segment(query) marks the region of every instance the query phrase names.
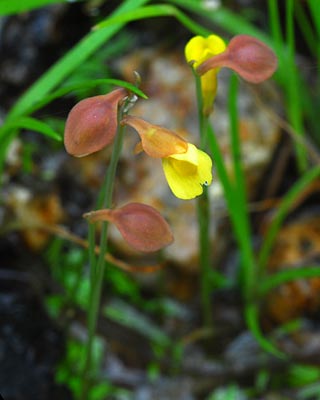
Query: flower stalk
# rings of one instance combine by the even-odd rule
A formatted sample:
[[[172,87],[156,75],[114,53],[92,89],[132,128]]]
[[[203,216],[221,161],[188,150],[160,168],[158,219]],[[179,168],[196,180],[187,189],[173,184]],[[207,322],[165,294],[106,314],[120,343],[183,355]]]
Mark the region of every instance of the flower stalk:
[[[210,208],[208,190],[206,186],[204,186],[202,195],[196,199],[196,205],[198,224],[198,232],[200,275],[201,302],[202,310],[202,315],[204,326],[208,327],[212,327],[211,296],[211,281],[210,277],[211,273],[210,226]],[[203,150],[207,148],[207,139],[208,117],[207,113],[204,110],[204,103],[202,87],[202,82],[199,76],[192,69],[196,85],[196,92],[198,115],[200,138],[200,149]]]
[[[102,285],[105,269],[105,255],[107,248],[108,221],[102,223],[100,239],[100,251],[98,259],[94,256],[95,240],[95,225],[89,223],[89,241],[90,267],[90,292],[88,314],[88,339],[86,348],[85,361],[83,372],[83,384],[81,394],[81,400],[87,400],[91,384],[90,373],[92,365],[92,357],[93,345],[96,329],[101,295]],[[112,204],[113,193],[115,177],[122,146],[124,134],[124,128],[119,122],[122,118],[124,113],[125,103],[118,108],[117,119],[118,117],[117,131],[114,142],[110,162],[100,194],[97,207],[98,209],[102,207],[106,208],[110,208]]]

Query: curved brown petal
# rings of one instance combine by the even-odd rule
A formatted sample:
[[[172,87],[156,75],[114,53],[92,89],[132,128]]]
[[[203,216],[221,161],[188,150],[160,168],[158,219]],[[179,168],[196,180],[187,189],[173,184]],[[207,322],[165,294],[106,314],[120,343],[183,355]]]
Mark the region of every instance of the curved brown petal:
[[[154,252],[172,243],[173,239],[173,235],[169,225],[157,210],[150,206],[139,203],[130,203],[120,208],[114,209],[108,209],[93,211],[84,215],[91,222],[104,221],[108,221],[115,224],[123,237],[127,243],[137,250],[145,252]]]
[[[128,94],[125,89],[121,88],[113,91],[105,95],[96,96],[85,99],[76,104],[71,110],[66,121],[64,140],[66,151],[73,156],[81,157],[98,151],[110,144],[113,140],[117,130],[117,115],[118,103]]]
[[[159,158],[165,158],[171,155],[184,153],[187,151],[188,145],[186,141],[174,132],[160,126],[152,124],[138,117],[128,115],[120,122],[126,125],[129,125],[137,131],[141,139],[141,144],[143,149],[150,157]]]
[[[271,77],[277,68],[278,62],[277,57],[273,51],[265,44],[259,40],[249,35],[238,35],[231,39],[231,40],[225,52],[224,52],[212,57],[201,64],[196,70],[201,76],[211,69],[219,67],[226,67],[232,69],[244,79],[252,83],[259,83]]]

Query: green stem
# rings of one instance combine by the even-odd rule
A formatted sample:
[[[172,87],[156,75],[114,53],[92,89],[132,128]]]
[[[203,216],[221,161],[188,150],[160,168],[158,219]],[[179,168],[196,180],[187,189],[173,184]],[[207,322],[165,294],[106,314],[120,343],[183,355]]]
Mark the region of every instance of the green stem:
[[[301,82],[297,69],[295,57],[295,44],[294,21],[294,0],[287,0],[286,5],[286,30],[288,49],[288,68],[287,91],[288,113],[288,117],[291,124],[298,134],[305,136],[303,121],[301,102]],[[301,172],[305,171],[308,165],[307,155],[305,147],[298,142],[295,142],[295,145],[298,167]]]
[[[89,238],[90,272],[90,292],[88,316],[88,340],[86,348],[85,363],[83,373],[83,383],[81,395],[81,400],[87,400],[91,382],[90,372],[92,364],[92,355],[94,338],[96,330],[103,281],[105,266],[105,254],[107,250],[107,244],[108,222],[103,222],[101,230],[100,241],[100,251],[97,261],[94,255],[94,249],[95,245],[94,236],[95,230],[93,224],[89,225]],[[110,162],[104,183],[101,190],[102,196],[99,196],[98,204],[98,208],[111,208],[112,204],[113,191],[116,172],[118,162],[122,146],[124,130],[120,123],[123,113],[121,108],[118,113],[118,129],[114,144]]]
[[[197,198],[197,214],[199,230],[199,260],[201,273],[200,277],[201,281],[201,299],[204,326],[212,326],[211,302],[210,299],[212,286],[210,277],[211,273],[210,230],[210,207],[207,187],[204,187],[203,194]],[[201,78],[195,74],[197,100],[200,136],[200,149],[205,150],[207,145],[208,125],[208,117],[203,114],[203,100],[201,86]]]
[[[210,266],[210,239],[209,235],[210,219],[210,212],[209,207],[208,192],[206,187],[204,187],[203,195],[197,198],[197,215],[199,227],[199,260],[201,272],[201,301],[202,305],[203,321],[205,326],[212,326],[211,304],[210,297],[211,293]]]
[[[242,168],[241,147],[238,124],[239,122],[237,101],[238,85],[238,77],[233,73],[230,80],[228,103],[230,123],[231,148],[233,163],[235,184],[233,197],[236,199],[237,205],[237,216],[241,229],[242,233],[239,237],[240,241],[239,245],[242,255],[242,265],[241,276],[243,280],[243,290],[244,298],[251,301],[254,296],[254,290],[256,279],[256,272],[255,259],[251,243],[251,230],[247,205],[246,184],[244,174]]]
[[[288,119],[290,124],[298,135],[305,136],[303,109],[301,101],[301,94],[304,90],[304,84],[298,72],[295,57],[295,49],[294,12],[295,2],[292,0],[285,1],[285,14],[286,18],[285,28],[286,40],[285,42],[281,33],[281,29],[283,22],[280,17],[277,0],[269,0],[268,4],[269,9],[271,33],[273,37],[275,46],[279,59],[279,72],[285,71],[285,75],[281,80],[284,86],[287,106],[287,111]],[[302,145],[300,141],[295,141],[295,149],[298,168],[300,172],[305,171],[308,165],[307,153],[306,148]]]

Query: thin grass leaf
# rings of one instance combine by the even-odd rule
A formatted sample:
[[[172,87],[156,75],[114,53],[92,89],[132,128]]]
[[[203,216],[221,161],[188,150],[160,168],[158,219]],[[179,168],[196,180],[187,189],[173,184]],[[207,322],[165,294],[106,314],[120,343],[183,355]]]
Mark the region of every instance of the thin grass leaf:
[[[64,96],[75,91],[84,89],[93,88],[103,84],[108,84],[123,87],[134,93],[138,96],[146,100],[149,97],[138,88],[134,85],[122,80],[114,79],[110,79],[108,78],[106,79],[86,80],[66,86],[62,87],[59,89],[46,96],[37,103],[31,107],[27,111],[29,115],[56,99]]]
[[[298,23],[300,29],[302,33],[308,47],[311,53],[317,55],[319,51],[318,46],[317,34],[314,30],[311,24],[305,8],[300,2],[296,2],[295,5],[295,17]],[[319,14],[319,12],[316,13]],[[320,22],[320,17],[319,20]]]
[[[15,121],[8,123],[6,128],[9,130],[12,129],[12,130],[21,129],[27,129],[33,131],[38,132],[50,138],[61,142],[62,140],[62,136],[51,128],[48,124],[31,117],[22,117],[20,118],[19,118]]]
[[[260,275],[265,268],[266,264],[275,241],[276,237],[283,222],[290,210],[294,203],[302,192],[316,179],[320,176],[320,166],[316,166],[304,174],[290,189],[282,199],[282,200],[265,236],[262,246],[258,255],[258,264]]]
[[[207,35],[209,34],[209,31],[193,21],[177,8],[170,5],[160,4],[156,5],[142,7],[133,11],[109,18],[101,22],[94,27],[94,30],[99,30],[108,27],[112,26],[113,24],[122,23],[122,24],[142,19],[160,17],[166,16],[167,17],[175,17],[183,25],[192,32],[196,34]]]
[[[277,49],[281,49],[283,45],[284,41],[284,39],[282,33],[281,24],[278,6],[278,1],[276,0],[269,0],[268,2],[269,18],[269,22],[272,36]]]
[[[235,182],[233,194],[236,203],[237,211],[237,218],[236,222],[239,226],[239,230],[241,233],[239,244],[241,249],[242,261],[242,276],[244,287],[243,289],[245,298],[251,298],[253,289],[255,282],[255,260],[251,242],[251,231],[247,206],[246,183],[242,167],[241,148],[239,133],[239,124],[237,99],[238,77],[234,74],[231,75],[229,90],[228,102],[230,125],[230,133],[231,151],[233,162],[234,174]]]
[[[165,333],[161,328],[154,324],[154,322],[128,304],[123,301],[118,300],[113,302],[103,309],[103,314],[107,317],[116,322],[130,329],[132,329],[151,341],[163,347],[167,347],[172,344],[172,340]]]
[[[318,38],[320,38],[320,21],[319,4],[319,0],[308,0],[307,4],[308,4],[310,10],[310,14],[312,18],[317,32]]]
[[[295,44],[294,21],[294,0],[287,0],[286,5],[286,36],[288,48],[288,54],[286,58],[286,66],[287,76],[286,83],[288,106],[288,118],[290,123],[298,134],[305,136],[303,121],[301,102],[301,84],[302,86],[301,78],[298,73],[295,57]],[[304,171],[308,165],[306,148],[296,141],[295,146],[298,165],[300,171]]]
[[[240,247],[243,240],[244,235],[247,233],[243,231],[242,218],[239,213],[237,201],[236,188],[228,175],[224,159],[215,134],[211,125],[208,123],[208,142],[210,151],[212,155],[215,167],[221,184],[223,189],[226,202],[231,221],[237,241]]]
[[[205,6],[205,2],[196,1],[192,0],[168,0],[168,2],[178,5],[182,8],[186,9],[202,16],[209,19],[217,25],[233,34],[246,34],[254,36],[258,38],[267,44],[272,47],[272,42],[268,36],[262,31],[258,29],[253,25],[248,22],[245,18],[238,14],[232,12],[226,8],[222,7],[215,9],[211,9]]]
[[[320,266],[304,266],[304,267],[285,269],[264,278],[259,287],[259,293],[262,297],[269,291],[282,284],[299,279],[304,279],[309,278],[320,277]]]
[[[68,1],[66,0],[0,0],[0,16],[10,15],[18,13],[25,12],[51,4],[66,2]]]
[[[261,331],[259,323],[259,312],[258,307],[255,303],[250,303],[245,309],[245,318],[249,326],[252,333],[259,344],[264,350],[274,355],[279,358],[284,359],[286,358],[286,355],[276,348],[275,344],[266,338]]]
[[[240,233],[237,238],[239,247],[241,251],[241,276],[243,284],[242,290],[245,301],[244,308],[244,312],[246,323],[251,332],[262,348],[268,352],[278,356],[283,356],[276,348],[263,334],[260,328],[258,309],[255,296],[256,287],[259,287],[260,283],[257,279],[256,261],[251,241],[251,230],[247,205],[246,186],[244,174],[242,169],[241,146],[239,132],[239,124],[237,99],[238,77],[233,73],[230,80],[228,105],[230,122],[230,133],[231,151],[233,162],[235,183],[233,189],[233,198],[235,202],[236,211],[233,215],[234,220],[233,225],[237,225]]]

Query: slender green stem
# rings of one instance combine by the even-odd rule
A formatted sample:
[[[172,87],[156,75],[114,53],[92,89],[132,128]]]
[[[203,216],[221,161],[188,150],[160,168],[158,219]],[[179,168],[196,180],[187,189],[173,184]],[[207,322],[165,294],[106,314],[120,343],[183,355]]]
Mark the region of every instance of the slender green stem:
[[[199,227],[199,259],[201,271],[201,298],[203,317],[204,325],[208,326],[212,325],[211,306],[210,296],[212,287],[211,283],[210,274],[210,254],[211,256],[209,239],[210,215],[208,195],[206,186],[204,189],[202,196],[198,197],[197,202],[197,215]]]
[[[83,373],[83,383],[81,395],[81,400],[86,400],[90,389],[91,381],[90,373],[92,364],[92,357],[93,345],[97,322],[105,267],[105,254],[107,250],[107,242],[108,222],[103,222],[101,230],[100,241],[100,250],[98,259],[95,258],[94,253],[95,244],[94,237],[95,230],[92,224],[89,227],[89,243],[90,269],[90,292],[88,316],[88,340],[86,348],[85,363]],[[110,208],[112,205],[113,190],[117,166],[122,146],[124,132],[124,128],[118,123],[118,129],[114,144],[110,162],[104,183],[101,190],[102,196],[99,196],[98,204],[98,208]],[[118,121],[119,123],[122,116],[122,108],[118,113]]]
[[[286,5],[286,26],[287,42],[289,51],[288,58],[288,70],[289,72],[287,81],[288,119],[298,134],[305,135],[303,123],[300,89],[301,85],[300,78],[298,74],[295,57],[295,45],[294,22],[294,0],[287,0]],[[298,142],[295,142],[295,147],[296,151],[298,168],[301,172],[307,169],[307,155],[305,147]]]
[[[269,14],[270,27],[273,39],[278,50],[280,50],[283,44],[283,38],[281,30],[281,26],[279,13],[278,4],[278,0],[269,0],[268,2]],[[281,52],[280,55],[282,55]]]
[[[203,194],[197,198],[197,214],[199,230],[199,260],[201,273],[200,277],[201,281],[201,300],[204,326],[208,326],[212,325],[211,303],[210,298],[212,286],[210,277],[211,273],[210,230],[210,207],[207,187],[204,187]],[[201,150],[205,150],[207,145],[208,127],[208,117],[203,114],[203,101],[200,77],[194,74],[195,77],[198,113],[200,138],[200,146]]]
[[[295,57],[295,43],[294,20],[294,10],[295,4],[294,0],[287,0],[285,3],[286,19],[285,23],[286,43],[281,33],[281,27],[283,24],[279,16],[278,3],[276,0],[268,0],[271,31],[273,37],[280,63],[279,72],[285,71],[285,75],[281,80],[284,86],[286,98],[288,119],[295,131],[300,135],[305,135],[302,111],[303,109],[301,101],[301,93],[304,89],[304,85],[297,68]],[[307,159],[307,152],[304,146],[300,142],[296,141],[295,146],[298,167],[301,172],[305,170],[308,164]]]

